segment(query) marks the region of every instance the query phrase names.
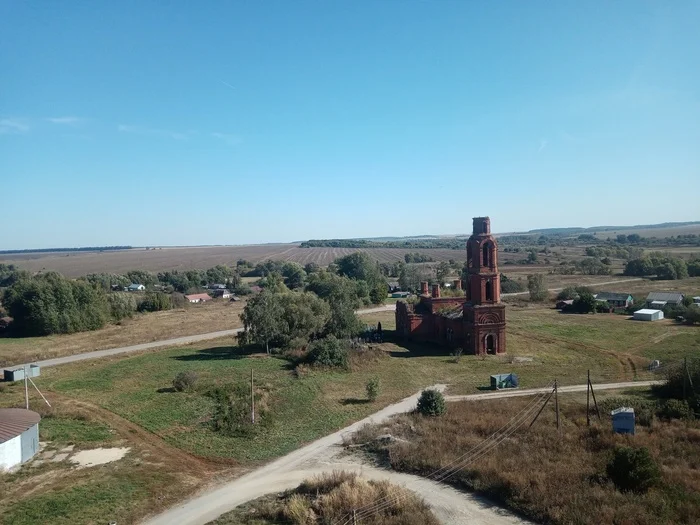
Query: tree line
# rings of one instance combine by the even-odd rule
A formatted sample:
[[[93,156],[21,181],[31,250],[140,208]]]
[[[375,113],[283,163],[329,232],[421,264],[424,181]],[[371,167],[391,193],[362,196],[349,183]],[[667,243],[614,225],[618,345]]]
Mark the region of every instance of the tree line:
[[[15,254],[40,253],[65,252],[85,252],[104,251],[127,250],[134,248],[131,246],[104,246],[102,247],[88,247],[66,248],[56,248],[34,249],[3,250],[0,250],[0,254],[4,255]]]
[[[275,279],[274,286],[266,283],[262,292],[248,301],[241,316],[245,328],[240,337],[241,343],[258,345],[270,353],[274,349],[286,350],[302,348],[312,342],[328,338],[347,339],[358,336],[362,330],[362,324],[354,311],[364,305],[383,303],[387,295],[387,285],[377,262],[364,252],[358,252],[338,259],[326,269],[319,268],[306,275],[303,286],[295,290],[286,286],[281,273],[273,272],[265,276],[263,280]]]
[[[624,275],[644,277],[647,276],[656,276],[657,279],[664,280],[672,280],[683,279],[690,277],[700,276],[700,258],[694,257],[688,262],[681,258],[668,255],[658,252],[653,252],[642,257],[628,261],[624,270]]]

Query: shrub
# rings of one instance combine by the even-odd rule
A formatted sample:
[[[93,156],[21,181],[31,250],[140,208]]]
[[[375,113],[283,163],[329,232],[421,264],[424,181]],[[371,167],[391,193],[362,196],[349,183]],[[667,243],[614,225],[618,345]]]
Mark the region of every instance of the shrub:
[[[143,312],[153,312],[167,310],[172,308],[171,300],[169,295],[161,292],[157,292],[153,293],[148,293],[143,301],[138,305],[138,311]]]
[[[192,371],[182,371],[177,374],[173,381],[173,387],[177,392],[189,391],[193,390],[196,383],[198,377],[196,373]]]
[[[606,471],[608,476],[619,490],[623,492],[628,492],[643,493],[647,491],[660,480],[660,471],[656,463],[646,448],[617,447],[607,465]]]
[[[308,362],[315,366],[320,366],[333,367],[347,369],[349,365],[348,355],[348,351],[343,341],[340,340],[331,335],[313,342],[309,347]]]
[[[686,419],[692,417],[692,412],[687,401],[676,399],[667,399],[662,405],[658,415],[669,419]]]
[[[367,382],[366,387],[367,398],[372,402],[376,400],[379,394],[380,386],[379,379],[375,377],[371,379]]]
[[[443,415],[446,411],[446,406],[444,397],[442,393],[433,389],[423,390],[418,401],[417,409],[420,414],[427,416],[436,416]]]

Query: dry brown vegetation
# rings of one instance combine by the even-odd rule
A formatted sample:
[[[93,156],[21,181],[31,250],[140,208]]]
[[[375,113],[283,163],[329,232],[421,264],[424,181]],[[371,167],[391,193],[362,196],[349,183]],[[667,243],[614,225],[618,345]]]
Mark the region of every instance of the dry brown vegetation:
[[[0,338],[0,366],[46,359],[98,350],[139,344],[191,335],[236,328],[242,326],[239,316],[243,309],[244,302],[225,302],[214,301],[203,304],[189,305],[185,308],[144,314],[137,314],[133,317],[96,331],[28,338]]]
[[[379,500],[392,502],[375,515],[362,519],[362,523],[368,525],[435,525],[439,523],[423,500],[411,492],[386,481],[367,481],[353,473],[337,471],[330,474],[323,474],[303,482],[297,489],[287,492],[280,496],[268,496],[242,506],[212,522],[211,525],[256,525],[277,524],[310,525],[320,523],[343,523],[354,509],[369,505]]]
[[[522,429],[502,442],[493,452],[459,469],[446,482],[484,494],[539,522],[557,524],[613,524],[628,525],[698,523],[700,518],[700,424],[696,421],[650,421],[651,426],[638,425],[635,437],[613,434],[609,417],[604,415],[603,421],[587,428],[584,401],[568,399],[562,406],[562,438],[558,437],[551,404],[529,431]],[[445,417],[428,418],[413,414],[398,417],[389,425],[365,428],[355,436],[354,442],[368,444],[368,449],[396,470],[426,475],[451,463],[490,436],[530,403],[530,399],[512,399],[499,401],[450,403]],[[647,448],[662,470],[662,482],[644,494],[622,493],[607,479],[605,467],[616,445]],[[407,441],[377,442],[375,437],[388,433]]]

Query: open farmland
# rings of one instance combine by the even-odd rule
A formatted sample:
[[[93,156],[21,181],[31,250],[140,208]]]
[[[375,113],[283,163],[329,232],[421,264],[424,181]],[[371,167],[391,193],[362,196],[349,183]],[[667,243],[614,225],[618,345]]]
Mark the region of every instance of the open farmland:
[[[584,232],[591,233],[600,239],[607,239],[614,238],[619,234],[623,234],[628,235],[633,234],[637,234],[643,237],[652,237],[661,238],[680,235],[700,234],[700,224],[688,224],[684,225],[680,225],[649,228],[640,227],[622,228],[611,231],[606,231]]]
[[[407,252],[416,252],[428,254],[437,261],[453,259],[457,260],[466,258],[463,250],[437,249],[426,249],[422,250],[390,248],[355,249],[351,248],[301,248],[296,244],[270,244],[263,245],[160,248],[153,249],[135,248],[130,250],[101,252],[61,252],[0,255],[0,262],[17,266],[30,271],[57,271],[68,277],[77,277],[92,273],[104,272],[111,273],[125,273],[130,270],[137,269],[156,272],[165,270],[204,269],[219,265],[235,266],[238,260],[244,259],[254,263],[268,259],[298,262],[303,265],[312,262],[324,266],[343,256],[360,251],[365,251],[381,262],[391,262],[401,260]]]

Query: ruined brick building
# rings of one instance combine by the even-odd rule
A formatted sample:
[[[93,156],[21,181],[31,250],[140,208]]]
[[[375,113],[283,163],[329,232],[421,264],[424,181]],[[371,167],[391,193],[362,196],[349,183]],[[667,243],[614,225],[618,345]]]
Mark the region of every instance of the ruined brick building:
[[[473,233],[467,243],[467,279],[464,297],[441,297],[439,284],[434,284],[428,294],[428,282],[421,283],[421,293],[416,304],[398,301],[396,311],[396,324],[397,334],[407,339],[432,342],[455,348],[461,347],[465,354],[498,354],[506,352],[505,329],[505,306],[500,301],[500,276],[497,263],[498,253],[497,243],[490,230],[490,219],[486,217],[473,218]],[[461,289],[462,281],[455,281],[455,288]]]

